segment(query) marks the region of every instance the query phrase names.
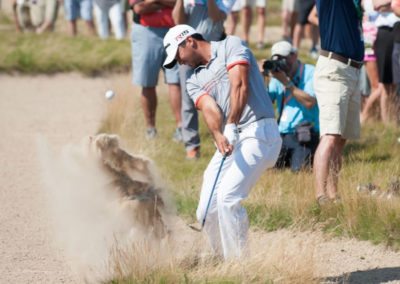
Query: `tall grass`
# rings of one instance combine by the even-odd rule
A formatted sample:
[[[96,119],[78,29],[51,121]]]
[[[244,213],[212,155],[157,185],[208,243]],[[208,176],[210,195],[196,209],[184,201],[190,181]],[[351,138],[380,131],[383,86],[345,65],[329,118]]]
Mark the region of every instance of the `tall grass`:
[[[383,192],[387,189],[390,179],[400,175],[400,145],[397,141],[400,129],[384,126],[379,123],[372,123],[362,128],[362,138],[356,142],[350,142],[345,149],[344,161],[339,184],[342,203],[321,210],[316,204],[314,196],[314,180],[311,172],[306,171],[295,174],[288,170],[268,170],[256,184],[245,204],[248,210],[252,227],[272,231],[282,228],[295,227],[301,229],[321,229],[329,234],[351,236],[364,240],[385,244],[395,249],[400,249],[400,198],[385,199],[361,194],[356,191],[357,184],[371,182],[380,185]],[[156,162],[175,197],[179,213],[189,221],[193,221],[203,172],[215,149],[206,128],[201,123],[202,158],[196,162],[184,160],[184,146],[170,141],[174,126],[173,118],[166,99],[166,90],[163,86],[159,91],[159,106],[157,114],[157,126],[159,130],[159,137],[153,141],[146,141],[144,137],[143,119],[137,96],[121,96],[112,102],[100,131],[116,133],[120,135],[132,151],[142,153],[149,156]]]

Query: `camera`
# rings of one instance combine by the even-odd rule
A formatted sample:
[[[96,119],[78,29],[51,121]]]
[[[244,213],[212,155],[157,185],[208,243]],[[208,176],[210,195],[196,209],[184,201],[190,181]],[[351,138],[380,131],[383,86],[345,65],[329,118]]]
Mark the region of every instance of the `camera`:
[[[268,76],[270,71],[272,71],[276,72],[281,70],[285,68],[286,64],[286,60],[283,58],[278,59],[266,60],[265,60],[263,64],[263,74],[264,76]]]

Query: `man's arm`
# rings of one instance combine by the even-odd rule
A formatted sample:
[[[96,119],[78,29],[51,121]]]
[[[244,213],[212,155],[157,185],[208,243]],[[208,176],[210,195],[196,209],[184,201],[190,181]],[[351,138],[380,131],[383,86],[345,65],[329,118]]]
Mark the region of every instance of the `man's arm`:
[[[172,14],[173,19],[176,25],[180,24],[184,24],[187,23],[187,15],[185,14],[184,5],[184,1],[182,0],[177,0],[173,9]]]
[[[391,6],[392,10],[395,14],[396,16],[400,17],[400,1],[398,0],[392,0],[391,2]]]
[[[153,0],[148,0],[144,1],[138,1],[133,5],[133,9],[134,13],[139,14],[144,14],[154,12],[158,10],[163,7],[163,5]]]
[[[221,131],[222,125],[222,115],[220,109],[213,98],[208,95],[203,95],[199,100],[197,104],[197,108],[202,111],[204,119],[208,128],[211,133],[213,137],[217,147],[220,153],[230,155],[233,149],[233,145],[230,145],[228,140]]]
[[[249,66],[246,64],[237,64],[228,71],[229,78],[231,87],[230,98],[230,112],[227,120],[227,124],[231,123],[238,124],[240,120],[243,110],[247,102],[248,98],[248,80]]]
[[[310,109],[316,104],[316,99],[305,92],[299,88],[293,85],[290,80],[283,71],[280,71],[276,72],[272,72],[273,76],[278,80],[285,86],[289,86],[287,88],[291,93],[296,100],[307,108]]]
[[[210,19],[214,22],[216,22],[221,21],[226,19],[226,15],[225,12],[221,11],[217,5],[216,2],[216,0],[207,0],[208,15]]]
[[[314,5],[313,9],[311,11],[308,16],[308,21],[312,24],[316,26],[320,25],[319,24],[318,15],[316,5]]]
[[[156,1],[164,6],[164,7],[173,8],[176,2],[176,0],[158,0]]]

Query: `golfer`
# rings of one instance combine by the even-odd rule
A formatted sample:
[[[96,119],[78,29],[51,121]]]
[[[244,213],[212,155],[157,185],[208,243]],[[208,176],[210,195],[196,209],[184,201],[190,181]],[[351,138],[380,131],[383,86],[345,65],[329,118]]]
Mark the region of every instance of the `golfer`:
[[[263,81],[255,59],[251,52],[241,41],[238,37],[230,36],[221,41],[207,41],[191,27],[187,25],[177,25],[169,30],[164,39],[164,45],[167,55],[163,67],[172,68],[176,63],[188,65],[193,68],[193,72],[186,83],[188,93],[198,109],[202,111],[206,123],[213,137],[217,149],[205,171],[203,181],[197,213],[197,217],[200,222],[208,211],[204,228],[207,234],[214,253],[227,259],[238,258],[243,255],[246,244],[247,234],[249,224],[246,212],[241,203],[248,195],[251,188],[267,168],[273,167],[278,157],[282,142],[274,116],[272,104],[265,90]],[[227,156],[222,168],[212,196],[210,195],[224,155]],[[211,200],[210,206],[207,212],[206,208],[209,200]]]

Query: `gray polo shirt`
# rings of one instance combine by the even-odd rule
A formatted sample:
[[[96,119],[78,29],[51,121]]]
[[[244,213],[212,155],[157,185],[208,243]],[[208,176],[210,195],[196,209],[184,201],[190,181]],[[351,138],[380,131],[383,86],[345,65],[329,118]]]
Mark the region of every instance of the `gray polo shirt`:
[[[196,105],[203,95],[210,95],[216,102],[222,111],[224,124],[230,111],[230,96],[231,88],[228,73],[229,69],[238,64],[249,64],[249,94],[247,103],[242,113],[238,127],[244,127],[253,122],[265,118],[274,118],[274,113],[271,101],[265,90],[264,82],[255,59],[249,48],[243,45],[242,41],[237,36],[228,36],[225,40],[217,42],[211,42],[211,59],[207,65],[197,67],[192,75],[187,81],[187,92]]]

